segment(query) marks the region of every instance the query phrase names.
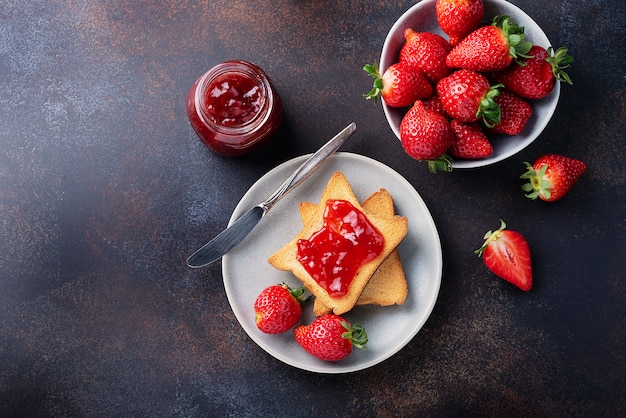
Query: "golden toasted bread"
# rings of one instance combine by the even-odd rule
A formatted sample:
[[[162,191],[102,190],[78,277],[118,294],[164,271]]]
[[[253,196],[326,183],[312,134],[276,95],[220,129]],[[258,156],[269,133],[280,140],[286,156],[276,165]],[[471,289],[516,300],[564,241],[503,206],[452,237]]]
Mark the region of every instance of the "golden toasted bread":
[[[387,306],[395,304],[402,305],[406,299],[408,292],[408,286],[399,254],[396,248],[381,264],[365,287],[358,299],[356,305],[372,305]],[[381,216],[391,216],[395,215],[393,199],[387,190],[380,189],[365,200],[362,205],[366,212]],[[303,202],[300,206],[301,216],[305,225],[310,222],[318,205],[308,202]],[[320,299],[315,298],[313,311],[316,316],[331,313],[331,309],[323,305]]]
[[[309,292],[319,299],[321,304],[339,315],[349,311],[355,304],[372,276],[379,266],[404,238],[407,232],[408,224],[406,217],[396,216],[381,216],[369,213],[360,205],[343,173],[336,171],[332,176],[322,194],[319,204],[310,220],[298,234],[292,240],[269,257],[268,262],[277,269],[291,272],[302,282]],[[368,220],[380,233],[384,239],[384,244],[381,252],[373,259],[360,267],[349,285],[346,294],[339,297],[333,297],[321,286],[311,276],[297,259],[298,239],[308,239],[323,227],[323,214],[328,200],[344,200],[366,215]]]

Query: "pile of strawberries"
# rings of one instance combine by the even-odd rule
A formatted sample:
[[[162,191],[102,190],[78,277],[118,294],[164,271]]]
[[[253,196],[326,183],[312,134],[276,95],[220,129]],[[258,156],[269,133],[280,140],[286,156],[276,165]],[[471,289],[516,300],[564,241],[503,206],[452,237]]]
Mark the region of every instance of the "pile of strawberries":
[[[418,160],[429,161],[429,170],[451,170],[450,158],[473,159],[485,158],[492,154],[493,148],[486,134],[517,135],[522,132],[533,111],[529,101],[546,97],[553,89],[557,81],[572,82],[564,71],[573,61],[566,48],[546,49],[525,40],[523,28],[504,15],[494,17],[491,25],[480,26],[484,13],[483,0],[469,0],[462,2],[451,0],[438,0],[435,5],[437,21],[443,32],[448,35],[449,41],[437,34],[429,32],[417,32],[410,28],[404,31],[405,43],[401,49],[398,62],[392,65],[381,75],[376,64],[364,66],[364,70],[375,79],[373,88],[365,97],[375,101],[379,95],[390,107],[410,107],[400,123],[401,143],[407,154]]]

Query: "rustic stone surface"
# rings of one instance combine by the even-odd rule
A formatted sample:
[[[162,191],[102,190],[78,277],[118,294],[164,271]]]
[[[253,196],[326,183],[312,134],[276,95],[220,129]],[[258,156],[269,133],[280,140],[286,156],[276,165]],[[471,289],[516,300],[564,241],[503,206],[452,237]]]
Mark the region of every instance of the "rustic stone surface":
[[[559,107],[541,139],[514,158],[488,168],[434,175],[405,155],[387,125],[381,108],[361,98],[371,85],[361,66],[378,58],[389,27],[414,2],[244,1],[81,1],[4,1],[0,11],[0,416],[338,416],[572,416],[626,416],[625,245],[626,206],[624,165],[626,108],[625,61],[619,50],[626,7],[619,0],[512,1],[540,23],[555,46],[567,45],[577,61],[570,72],[575,86],[563,86]],[[223,228],[240,198],[254,181],[282,161],[314,150],[353,119],[360,131],[343,149],[382,160],[408,179],[425,199],[440,232],[444,255],[444,277],[437,305],[425,328],[398,354],[379,365],[352,375],[326,376],[300,371],[275,360],[248,338],[235,319],[225,295],[219,263],[201,270],[187,269],[183,260],[203,241]],[[185,116],[184,97],[194,79],[214,64],[230,58],[251,60],[267,70],[285,103],[285,119],[279,135],[262,153],[234,160],[214,155],[197,140]],[[536,287],[526,295],[490,275],[473,253],[486,230],[498,227],[500,218],[525,235],[532,246]],[[518,186],[523,162],[545,152],[560,152],[586,161],[589,169],[570,196],[552,205],[525,200]]]

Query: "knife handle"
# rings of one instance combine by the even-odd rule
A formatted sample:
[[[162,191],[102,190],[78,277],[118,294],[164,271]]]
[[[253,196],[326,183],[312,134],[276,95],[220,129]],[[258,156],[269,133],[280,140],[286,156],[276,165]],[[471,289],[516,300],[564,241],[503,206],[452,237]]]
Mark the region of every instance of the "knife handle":
[[[258,206],[262,206],[267,211],[278,201],[308,177],[324,162],[356,131],[356,124],[352,122],[311,156],[271,195],[263,202]]]

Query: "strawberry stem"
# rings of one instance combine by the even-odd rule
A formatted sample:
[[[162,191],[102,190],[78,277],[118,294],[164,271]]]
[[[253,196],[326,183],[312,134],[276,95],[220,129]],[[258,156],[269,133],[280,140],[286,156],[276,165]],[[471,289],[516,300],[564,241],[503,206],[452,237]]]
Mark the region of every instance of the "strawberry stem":
[[[522,185],[522,190],[528,193],[525,196],[535,201],[542,194],[546,199],[550,199],[551,194],[550,190],[551,186],[551,182],[544,177],[548,168],[548,164],[543,164],[537,171],[530,163],[526,162],[525,163],[527,171],[520,176],[521,179],[529,180],[529,182]]]
[[[525,41],[524,27],[513,22],[509,16],[503,15],[498,15],[492,20],[492,25],[502,30],[504,36],[508,39],[509,45],[509,52],[510,56],[517,61],[520,58],[531,58],[531,56],[527,55],[532,47],[532,43],[528,41]]]
[[[361,349],[365,349],[365,345],[368,341],[368,337],[364,327],[360,325],[360,323],[355,324],[352,326],[346,321],[341,321],[341,324],[347,331],[342,334],[342,338],[346,339],[350,339],[354,347]]]
[[[305,290],[307,290],[303,287],[292,289],[285,283],[284,282],[280,285],[284,288],[301,304],[308,302],[312,295],[305,296]]]
[[[501,110],[499,106],[493,99],[501,94],[499,89],[505,86],[502,84],[496,84],[491,86],[481,101],[476,116],[478,118],[482,118],[487,127],[492,128],[501,121]]]
[[[367,64],[362,68],[368,75],[374,78],[373,87],[371,91],[363,95],[367,100],[372,99],[375,105],[376,105],[378,101],[378,97],[381,91],[384,87],[382,78],[381,77],[378,65],[375,61],[374,64]]]
[[[572,56],[568,55],[568,49],[564,47],[560,47],[555,52],[551,46],[547,50],[549,56],[544,60],[552,66],[552,71],[555,77],[558,81],[565,82],[571,85],[573,84],[568,74],[564,70],[570,67],[574,60]]]
[[[452,172],[452,161],[451,157],[446,154],[444,154],[439,157],[435,159],[428,161],[428,168],[429,172],[433,173],[437,173],[439,171],[448,172]]]
[[[480,248],[473,252],[480,257],[488,245],[499,238],[502,232],[506,227],[505,223],[501,218],[500,220],[501,224],[499,229],[493,232],[490,229],[484,236],[485,241]]]

